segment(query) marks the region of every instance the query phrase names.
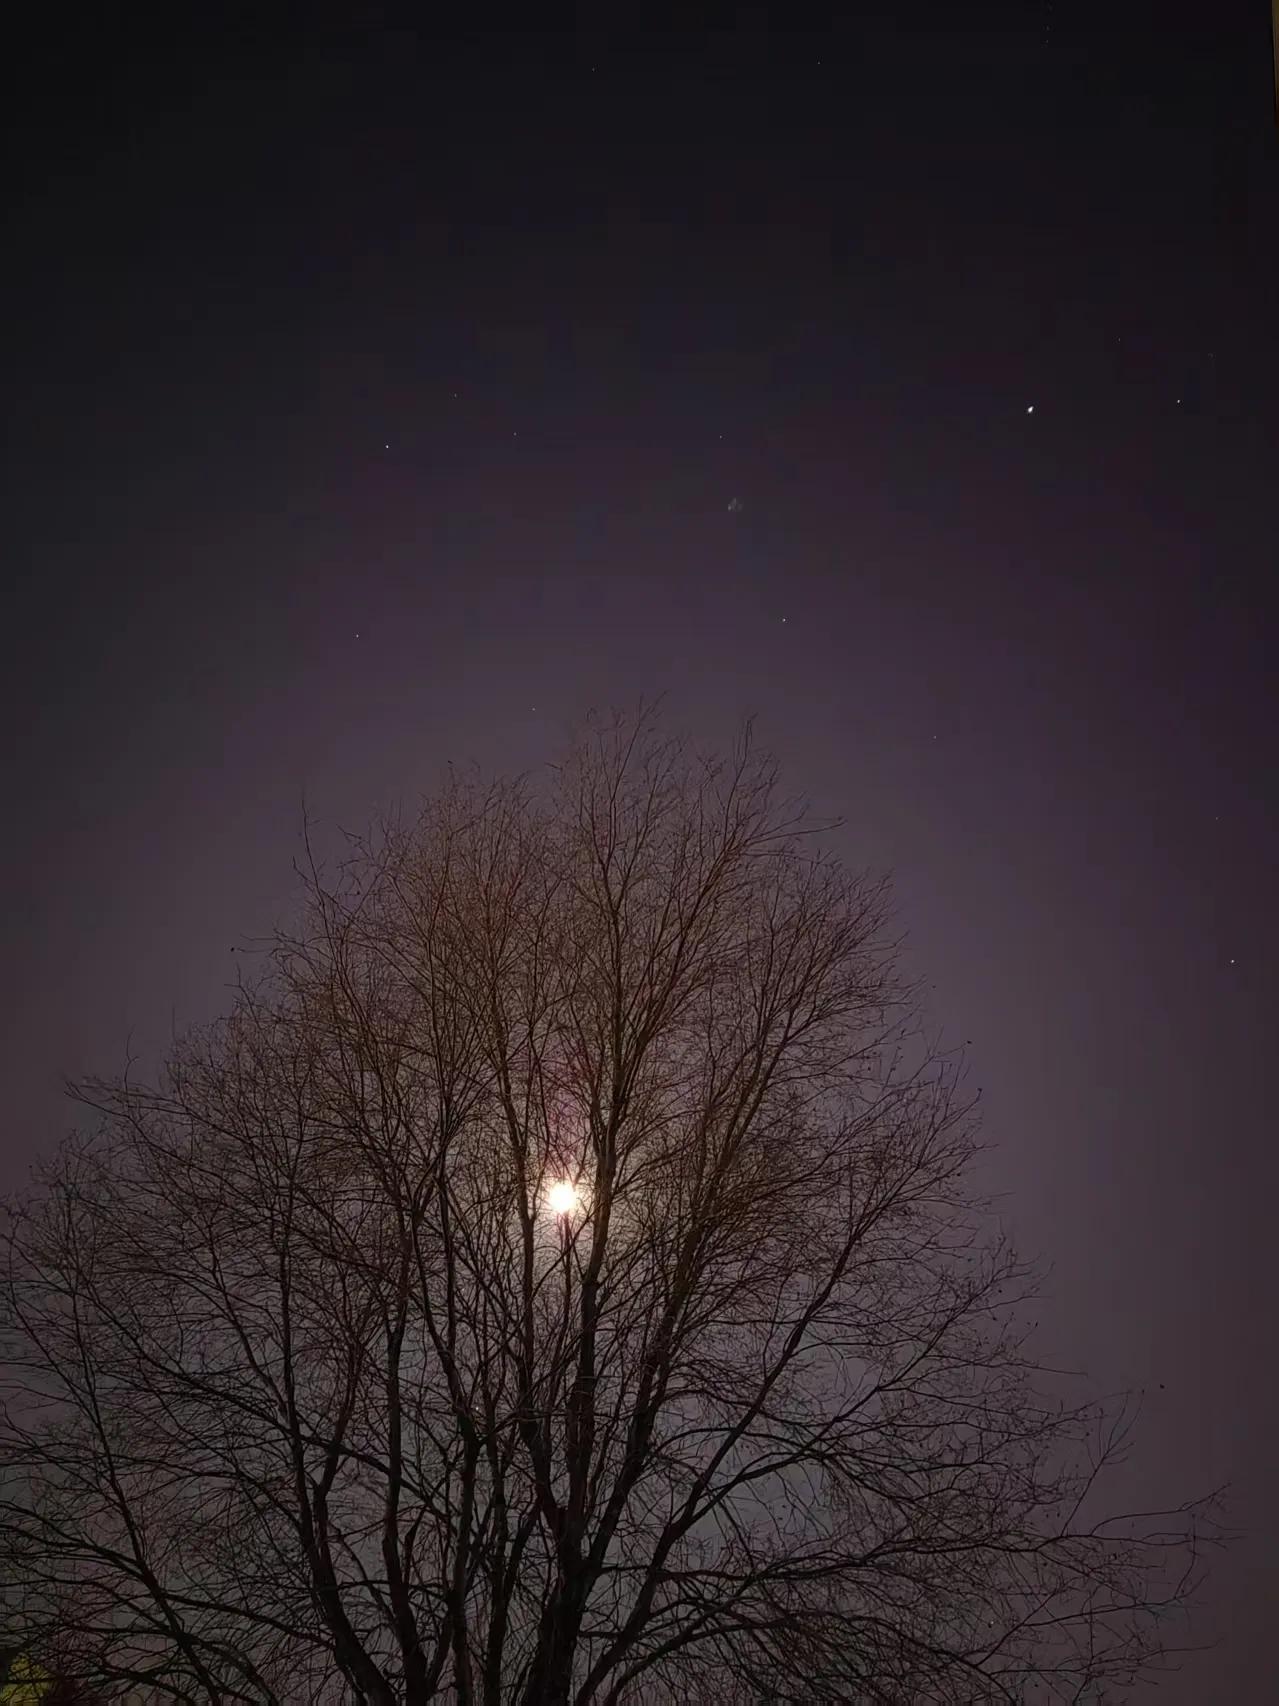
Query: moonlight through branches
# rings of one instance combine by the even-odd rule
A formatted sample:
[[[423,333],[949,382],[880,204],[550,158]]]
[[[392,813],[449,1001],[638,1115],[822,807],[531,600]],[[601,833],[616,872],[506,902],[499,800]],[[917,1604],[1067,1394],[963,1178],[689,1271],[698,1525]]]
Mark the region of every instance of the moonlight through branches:
[[[1100,1521],[1097,1474],[1122,1437],[1124,1418],[1048,1398],[1024,1341],[1027,1272],[992,1228],[966,1182],[978,1135],[957,1064],[927,1048],[888,938],[885,886],[844,870],[746,737],[726,760],[700,761],[645,718],[589,730],[548,784],[453,785],[412,824],[387,823],[332,875],[310,863],[305,908],[223,1022],[176,1045],[158,1081],[81,1084],[99,1125],[71,1144],[4,1224],[0,1556],[7,1625],[42,1664],[113,1699],[416,1703],[943,1702],[1102,1697],[1153,1661],[1191,1577],[1199,1512]]]

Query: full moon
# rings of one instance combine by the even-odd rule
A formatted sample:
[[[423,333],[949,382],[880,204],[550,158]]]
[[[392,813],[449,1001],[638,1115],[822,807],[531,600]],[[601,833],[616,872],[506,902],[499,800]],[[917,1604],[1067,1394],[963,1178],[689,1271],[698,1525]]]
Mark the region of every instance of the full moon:
[[[561,1181],[551,1185],[547,1195],[548,1205],[552,1212],[558,1215],[564,1215],[572,1212],[578,1205],[578,1194],[572,1183],[567,1181]]]

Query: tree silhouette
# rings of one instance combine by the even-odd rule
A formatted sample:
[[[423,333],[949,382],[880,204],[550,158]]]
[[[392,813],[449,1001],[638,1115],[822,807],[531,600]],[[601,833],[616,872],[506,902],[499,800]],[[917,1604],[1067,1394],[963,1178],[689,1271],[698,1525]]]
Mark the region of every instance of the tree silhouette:
[[[385,822],[330,874],[308,857],[301,922],[277,937],[225,1020],[176,1044],[157,1084],[91,1081],[75,1091],[100,1116],[8,1211],[0,1325],[8,1370],[0,1415],[0,1552],[12,1625],[42,1661],[112,1697],[224,1702],[940,1702],[1102,1697],[1156,1660],[1195,1563],[1200,1506],[1146,1519],[1099,1520],[1096,1476],[1120,1444],[1128,1413],[1066,1405],[1043,1394],[1021,1321],[1029,1277],[966,1182],[978,1135],[958,1063],[925,1046],[912,991],[897,974],[884,885],[845,871],[746,735],[727,759],[699,760],[645,716],[589,729],[547,784],[452,782],[415,823]]]

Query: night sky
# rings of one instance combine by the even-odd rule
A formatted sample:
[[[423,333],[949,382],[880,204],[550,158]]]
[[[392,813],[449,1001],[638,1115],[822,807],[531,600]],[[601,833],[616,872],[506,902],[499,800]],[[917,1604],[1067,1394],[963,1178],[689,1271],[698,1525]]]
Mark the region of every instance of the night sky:
[[[9,45],[4,318],[3,931],[4,1190],[73,1123],[60,1076],[153,1062],[170,1029],[221,1011],[241,952],[291,904],[301,811],[350,827],[433,786],[448,760],[513,771],[549,760],[583,713],[665,693],[670,723],[718,743],[750,712],[793,786],[847,821],[838,841],[849,859],[895,871],[898,916],[944,1037],[968,1048],[994,1148],[982,1175],[1023,1245],[1053,1264],[1040,1317],[1045,1360],[1090,1371],[1093,1389],[1148,1388],[1139,1438],[1113,1503],[1177,1502],[1230,1479],[1241,1538],[1218,1568],[1195,1634],[1222,1642],[1153,1691],[1166,1706],[1277,1699],[1275,1326],[1276,710],[1273,693],[1279,469],[1279,147],[1265,5],[841,6],[836,27],[799,8],[739,7],[713,32],[550,22],[538,34],[430,37],[379,6],[209,11],[216,25],[55,21],[41,42]]]

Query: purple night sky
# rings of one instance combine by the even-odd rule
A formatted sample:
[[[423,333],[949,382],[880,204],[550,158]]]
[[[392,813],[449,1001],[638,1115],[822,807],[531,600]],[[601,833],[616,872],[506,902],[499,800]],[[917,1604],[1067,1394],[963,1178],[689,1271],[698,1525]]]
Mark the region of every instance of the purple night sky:
[[[1149,1388],[1120,1503],[1179,1501],[1230,1479],[1240,1540],[1218,1565],[1196,1634],[1222,1642],[1153,1690],[1161,1706],[1279,1699],[1275,1651],[1274,1098],[1267,1074],[1278,1007],[1273,669],[1279,448],[1279,154],[1264,7],[1020,5],[835,7],[836,27],[800,6],[727,8],[718,31],[571,28],[556,11],[536,35],[430,37],[382,6],[223,10],[203,39],[137,22],[77,39],[74,23],[5,58],[17,128],[7,193],[4,712],[4,1190],[73,1123],[59,1077],[152,1060],[171,1028],[220,1011],[242,947],[289,906],[301,810],[350,827],[432,785],[449,759],[512,771],[545,761],[584,712],[666,692],[671,722],[721,740],[750,712],[795,787],[843,818],[846,856],[895,871],[899,916],[944,1034],[968,1049],[986,1103],[987,1175],[1023,1245],[1053,1264],[1041,1316],[1044,1360],[1088,1370],[1096,1389]]]

